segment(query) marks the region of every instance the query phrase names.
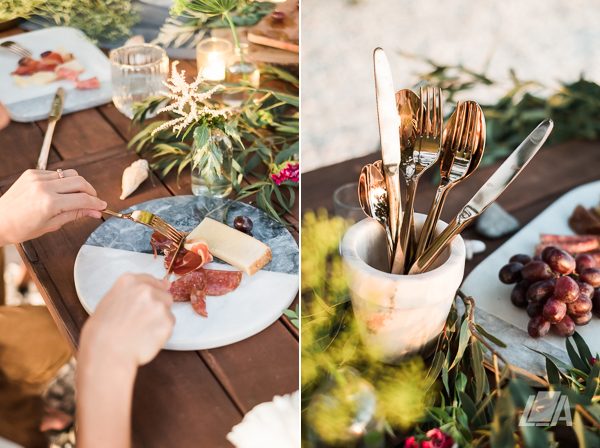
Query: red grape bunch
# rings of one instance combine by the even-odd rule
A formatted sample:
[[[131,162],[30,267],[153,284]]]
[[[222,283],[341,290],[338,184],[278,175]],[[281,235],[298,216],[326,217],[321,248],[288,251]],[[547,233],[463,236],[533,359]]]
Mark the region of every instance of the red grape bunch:
[[[600,318],[600,268],[596,267],[595,258],[587,254],[580,254],[575,258],[563,250],[550,246],[544,249],[540,255],[536,255],[533,259],[529,255],[519,254],[511,257],[508,264],[502,267],[499,273],[499,280],[506,284],[515,284],[509,299],[516,307],[525,308],[530,320],[528,324],[528,333],[533,338],[540,338],[546,335],[552,326],[555,333],[566,338],[574,334],[576,325],[585,325],[589,323],[593,314]]]

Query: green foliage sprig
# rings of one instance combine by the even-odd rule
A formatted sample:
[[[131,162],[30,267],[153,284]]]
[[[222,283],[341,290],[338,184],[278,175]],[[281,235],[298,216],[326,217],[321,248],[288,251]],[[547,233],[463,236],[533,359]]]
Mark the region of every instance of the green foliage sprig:
[[[554,121],[554,129],[547,142],[554,144],[573,139],[588,140],[596,140],[600,138],[600,85],[581,76],[579,80],[572,83],[561,83],[560,88],[549,88],[537,82],[520,80],[513,69],[510,73],[512,86],[497,103],[481,105],[486,121],[486,149],[483,156],[482,164],[489,164],[510,154],[543,119],[550,118]],[[455,103],[458,94],[477,88],[493,88],[498,86],[498,82],[489,77],[485,71],[477,72],[460,65],[453,66],[436,64],[433,60],[417,58],[429,63],[431,71],[419,74],[420,81],[417,86],[436,86],[441,88],[446,96],[446,103]],[[533,92],[546,92],[544,96]],[[413,56],[401,53],[408,58]]]
[[[408,367],[399,369],[410,373],[409,382],[418,389],[409,387],[405,377],[388,377],[385,372],[397,369],[369,358],[360,341],[343,274],[338,250],[339,236],[347,224],[339,218],[329,219],[324,211],[317,216],[308,212],[304,217],[302,227],[302,312],[301,317],[302,409],[311,409],[313,400],[323,388],[327,378],[341,376],[340,370],[348,366],[355,367],[363,379],[374,386],[380,408],[380,417],[386,420],[388,431],[401,447],[405,438],[414,437],[417,442],[425,440],[427,432],[435,428],[451,436],[459,447],[516,447],[545,448],[558,446],[554,431],[558,431],[573,444],[567,446],[593,447],[600,446],[600,361],[594,362],[588,346],[578,333],[566,340],[566,348],[571,362],[571,366],[545,353],[538,353],[546,358],[546,377],[528,376],[538,385],[535,389],[515,375],[527,373],[514,368],[505,361],[498,348],[506,348],[506,344],[474,322],[475,301],[459,292],[457,302],[462,300],[465,309],[463,313],[453,304],[433,355],[426,367],[416,359],[406,361]],[[572,428],[559,421],[559,426],[523,426],[519,424],[528,400],[540,390],[556,391],[566,396],[573,421]],[[307,440],[312,432],[347,423],[356,410],[350,399],[344,413],[337,407],[335,415],[321,414],[322,420],[316,429],[308,411],[303,413],[303,441]],[[409,405],[419,399],[422,407]],[[404,420],[393,418],[398,414],[404,415]],[[489,381],[487,372],[492,372],[493,380]],[[321,438],[334,437],[326,432]]]
[[[270,176],[283,164],[297,161],[299,156],[299,99],[297,93],[298,79],[283,70],[272,67],[264,67],[262,84],[277,80],[281,88],[269,87],[257,88],[243,81],[239,84],[225,84],[227,93],[246,92],[248,99],[240,106],[232,111],[232,119],[209,124],[218,128],[232,138],[234,153],[232,164],[233,172],[232,181],[237,194],[236,201],[256,194],[256,205],[284,225],[290,224],[280,217],[290,211],[295,201],[298,182],[286,180],[279,184]],[[192,140],[196,138],[196,146],[202,147],[205,142],[207,122],[201,121],[194,122],[182,133],[175,133],[168,129],[161,130],[152,137],[152,132],[166,121],[156,121],[145,126],[146,118],[169,99],[165,97],[152,97],[137,106],[132,122],[144,128],[129,142],[129,147],[134,147],[138,153],[148,153],[153,159],[152,169],[157,170],[162,178],[177,167],[178,175],[193,162]],[[201,165],[206,171],[215,173],[219,164],[218,155],[205,154],[208,165]],[[211,108],[223,108],[221,103],[207,99],[205,105]],[[248,185],[243,185],[243,178],[248,179]]]

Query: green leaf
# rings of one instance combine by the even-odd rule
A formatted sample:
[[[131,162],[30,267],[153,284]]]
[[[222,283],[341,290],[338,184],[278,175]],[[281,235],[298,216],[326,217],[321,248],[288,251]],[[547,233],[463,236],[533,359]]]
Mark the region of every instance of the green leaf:
[[[583,393],[583,395],[591,400],[595,395],[598,388],[600,375],[600,362],[595,362],[586,383],[586,387]]]
[[[487,378],[485,374],[485,370],[483,364],[483,354],[480,341],[474,340],[474,343],[471,345],[472,363],[476,383],[475,398],[475,402],[479,403],[483,396],[484,389]]]
[[[288,95],[290,94],[284,94],[279,92],[273,91],[272,93],[275,97],[281,101],[296,107],[297,108],[299,108],[299,100],[298,96]]]
[[[487,332],[483,327],[477,324],[474,324],[474,326],[478,333],[479,333],[486,338],[496,345],[502,348],[506,348],[508,346],[503,341]]]
[[[295,142],[295,143],[286,149],[283,150],[275,157],[274,162],[277,165],[279,165],[285,161],[291,159],[299,154],[299,142]]]
[[[578,332],[575,332],[572,337],[576,344],[579,353],[582,360],[586,365],[591,366],[591,358],[593,357],[589,348],[587,344]]]
[[[462,391],[458,391],[462,407],[468,418],[476,429],[484,424],[481,418],[481,414],[477,415],[477,410],[474,403],[468,395]]]
[[[344,345],[342,351],[342,360],[341,364],[344,364],[350,360],[356,351],[360,338],[359,332],[355,332],[351,333]]]
[[[550,359],[546,358],[546,369],[549,383],[553,385],[557,385],[560,384],[560,374],[558,369],[556,366]]]
[[[283,314],[290,318],[295,318],[297,317],[297,313],[295,311],[287,309],[285,309],[284,311],[283,309]]]
[[[567,352],[572,363],[574,367],[582,371],[588,372],[589,364],[585,363],[581,358],[577,352],[575,351],[574,347],[569,338],[568,337],[565,341]]]
[[[452,370],[453,367],[461,360],[465,350],[467,346],[471,336],[470,330],[468,326],[468,320],[465,318],[461,326],[458,350],[453,362],[448,370]]]
[[[432,386],[438,377],[442,369],[443,364],[445,359],[444,354],[439,350],[435,355],[432,365],[427,376],[423,385],[422,390],[424,392],[428,391],[431,386]]]
[[[203,148],[207,143],[210,137],[210,129],[207,123],[204,123],[200,126],[196,127],[193,134],[195,143],[197,148]]]

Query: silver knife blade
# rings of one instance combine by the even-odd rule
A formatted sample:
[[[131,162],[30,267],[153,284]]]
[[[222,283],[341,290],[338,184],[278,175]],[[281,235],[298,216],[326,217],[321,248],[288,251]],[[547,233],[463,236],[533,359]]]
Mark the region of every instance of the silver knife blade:
[[[471,213],[478,214],[482,213],[489,205],[494,202],[530,161],[545,142],[553,128],[553,121],[550,119],[546,119],[535,128],[529,135],[513,152],[480,189],[464,208],[462,212],[470,215]]]
[[[65,99],[66,92],[64,88],[60,87],[57,91],[54,98],[51,108],[48,120],[54,120],[56,121],[61,118],[62,113]]]
[[[393,85],[392,74],[388,59],[383,49],[378,47],[374,51],[373,57],[374,61],[375,81],[379,129],[381,144],[383,165],[393,173],[398,168],[400,161],[400,138],[399,134],[400,118],[396,108],[395,91]]]

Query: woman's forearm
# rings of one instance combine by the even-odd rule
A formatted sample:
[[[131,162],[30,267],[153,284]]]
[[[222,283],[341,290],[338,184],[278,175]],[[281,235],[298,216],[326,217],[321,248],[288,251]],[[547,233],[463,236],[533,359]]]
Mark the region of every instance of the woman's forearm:
[[[131,444],[130,428],[131,420],[131,405],[133,388],[137,367],[133,364],[120,363],[113,357],[82,348],[79,358],[77,373],[77,420],[78,424],[77,435],[77,447],[82,448],[129,448]]]

